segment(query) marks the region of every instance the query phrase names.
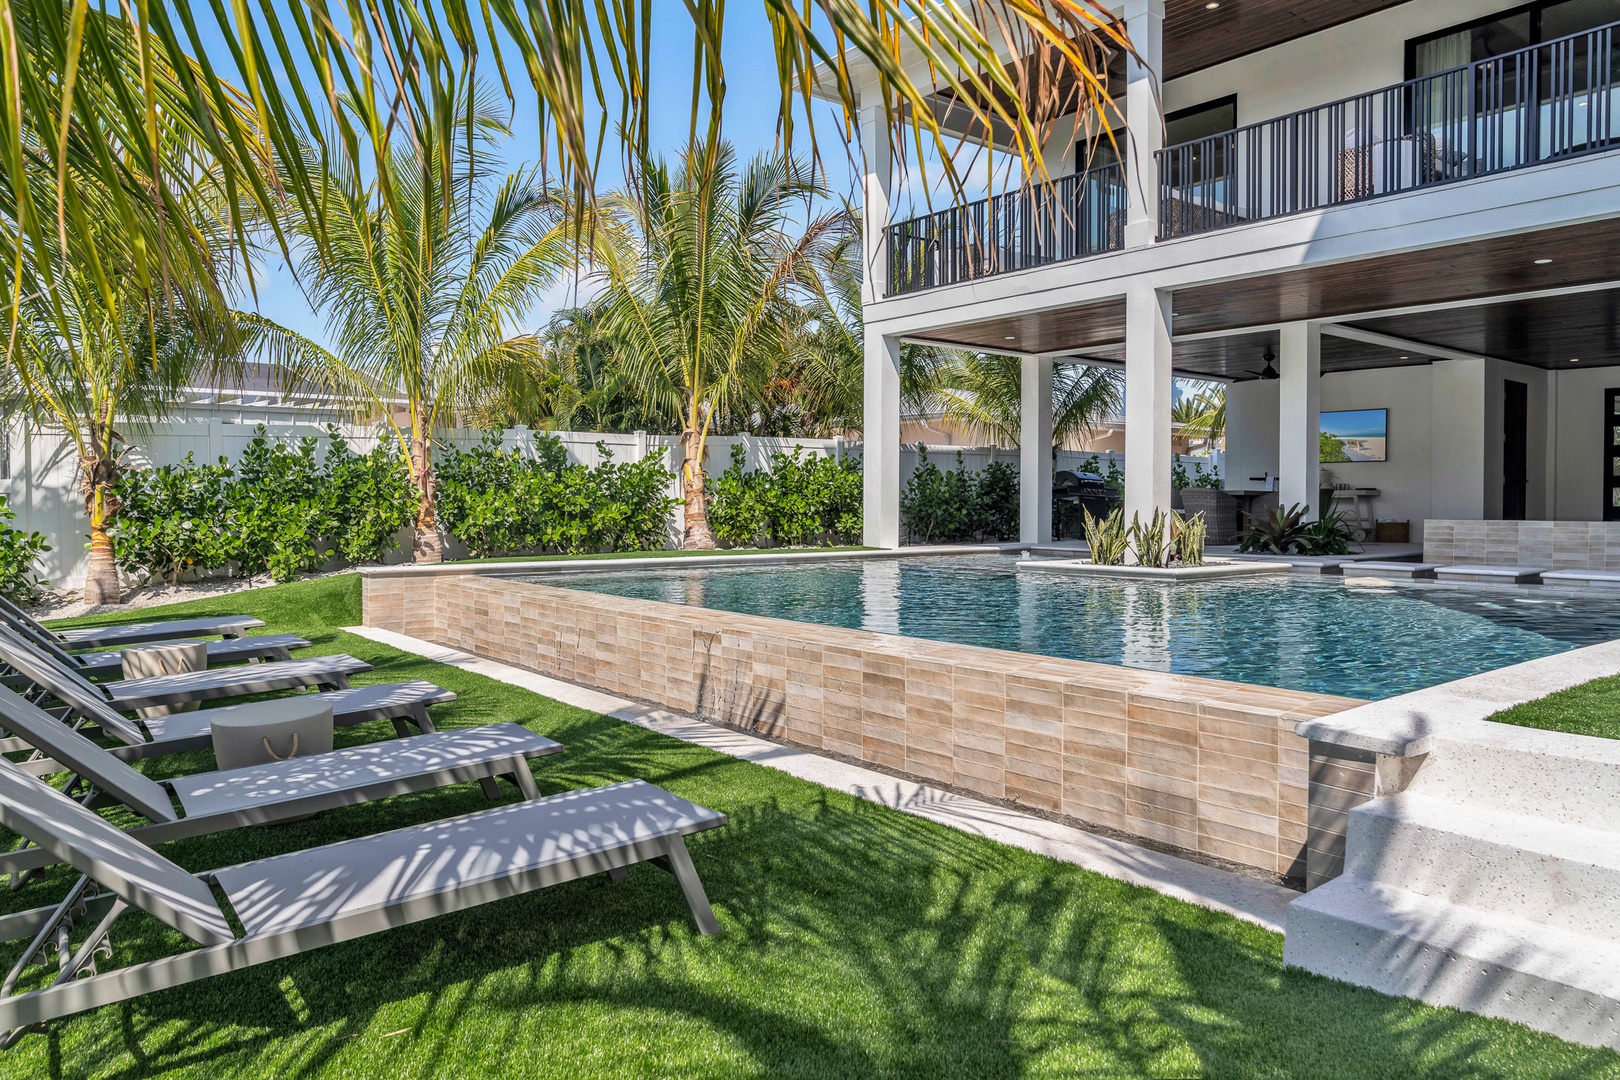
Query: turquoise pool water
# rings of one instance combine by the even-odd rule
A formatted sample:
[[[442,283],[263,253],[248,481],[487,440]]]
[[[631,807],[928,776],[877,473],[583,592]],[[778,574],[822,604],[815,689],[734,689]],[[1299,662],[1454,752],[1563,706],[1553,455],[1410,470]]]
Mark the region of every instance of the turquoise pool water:
[[[1172,585],[1090,580],[1016,569],[1012,556],[889,559],[759,567],[688,568],[537,576],[528,580],[571,588],[778,618],[1374,700],[1620,636],[1620,600],[1561,594],[1532,587],[1509,589],[1416,584],[1365,586],[1334,578],[1271,577]]]

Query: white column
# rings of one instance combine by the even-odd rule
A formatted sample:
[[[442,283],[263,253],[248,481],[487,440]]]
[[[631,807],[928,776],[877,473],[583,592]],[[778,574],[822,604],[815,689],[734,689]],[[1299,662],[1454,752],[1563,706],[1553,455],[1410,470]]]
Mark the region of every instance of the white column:
[[[863,205],[864,221],[864,263],[862,302],[867,329],[865,339],[863,452],[863,544],[883,548],[899,548],[900,428],[899,339],[885,337],[873,328],[876,313],[871,309],[883,296],[887,278],[885,230],[888,223],[891,173],[891,135],[875,91],[864,92],[859,121],[864,167]]]
[[[1158,510],[1171,507],[1172,389],[1171,345],[1171,294],[1141,285],[1126,295],[1125,487],[1124,492],[1124,515],[1128,524],[1136,514],[1146,521]]]
[[[1052,537],[1051,496],[1053,472],[1053,415],[1052,400],[1053,362],[1050,358],[1025,356],[1021,362],[1020,454],[1020,543],[1047,543]]]
[[[1126,0],[1123,10],[1128,35],[1137,55],[1127,54],[1125,103],[1127,130],[1125,162],[1129,203],[1125,239],[1126,247],[1143,247],[1155,241],[1159,227],[1158,176],[1155,154],[1164,147],[1162,79],[1164,0]]]
[[[1308,507],[1307,520],[1319,518],[1320,348],[1321,336],[1320,323],[1297,322],[1282,325],[1279,364],[1279,502],[1284,508],[1298,504]]]
[[[868,326],[865,339],[863,451],[863,542],[866,546],[891,549],[900,547],[900,342]]]
[[[862,298],[864,307],[882,299],[887,286],[888,264],[886,253],[886,228],[889,223],[892,156],[891,134],[876,89],[865,92],[858,118],[864,170],[863,195],[864,225],[863,229],[864,261]]]

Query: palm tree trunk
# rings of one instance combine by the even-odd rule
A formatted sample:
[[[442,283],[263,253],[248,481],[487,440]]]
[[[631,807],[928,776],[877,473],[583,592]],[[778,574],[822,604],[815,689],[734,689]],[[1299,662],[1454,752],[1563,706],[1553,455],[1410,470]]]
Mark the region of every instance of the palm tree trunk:
[[[683,463],[684,517],[683,550],[714,550],[716,543],[708,522],[703,461],[706,447],[702,434],[697,431],[686,431],[682,438],[684,458]]]
[[[412,479],[418,493],[418,512],[414,523],[413,556],[416,563],[441,563],[444,557],[444,534],[436,515],[436,484],[431,462],[431,439],[426,436],[413,436],[411,444]]]
[[[90,541],[83,594],[85,602],[92,605],[121,604],[123,600],[109,529],[116,517],[119,504],[111,489],[117,478],[117,463],[105,457],[81,459],[86,511],[89,522]]]

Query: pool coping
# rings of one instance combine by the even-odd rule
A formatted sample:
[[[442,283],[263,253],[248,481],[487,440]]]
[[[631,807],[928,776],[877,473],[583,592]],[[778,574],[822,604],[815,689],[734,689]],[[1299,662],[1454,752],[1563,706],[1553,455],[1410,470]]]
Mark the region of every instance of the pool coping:
[[[496,562],[447,562],[432,564],[402,564],[359,567],[357,572],[364,577],[508,576],[587,572],[611,573],[618,570],[687,568],[752,565],[768,566],[802,562],[855,561],[897,558],[998,554],[1023,550],[1029,546],[1012,542],[957,545],[915,545],[894,549],[839,550],[795,549],[732,554],[661,556],[651,551],[644,557],[516,560]]]

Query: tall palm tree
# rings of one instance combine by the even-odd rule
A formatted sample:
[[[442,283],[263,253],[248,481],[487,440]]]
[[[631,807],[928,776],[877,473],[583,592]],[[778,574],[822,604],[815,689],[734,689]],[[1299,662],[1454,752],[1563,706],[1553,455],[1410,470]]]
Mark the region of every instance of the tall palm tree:
[[[1195,388],[1183,393],[1173,406],[1172,421],[1180,426],[1182,436],[1200,441],[1205,448],[1211,448],[1224,437],[1226,422],[1226,389],[1222,384],[1194,384]]]
[[[1005,444],[1017,444],[1021,436],[1021,362],[1018,358],[953,350],[944,352],[918,374],[916,398],[949,421],[966,427],[986,439]],[[1092,431],[1100,420],[1119,411],[1123,404],[1123,373],[1104,367],[1054,363],[1053,386],[1053,437],[1055,446]]]
[[[69,94],[61,114],[46,116],[38,97],[0,123],[0,264],[5,268],[6,346],[0,381],[6,412],[23,414],[35,425],[60,431],[75,450],[90,537],[85,598],[94,605],[122,601],[109,532],[119,509],[113,493],[130,429],[166,413],[199,365],[222,363],[238,348],[231,321],[229,279],[247,253],[231,243],[245,223],[231,215],[231,189],[250,172],[265,172],[269,157],[258,137],[249,103],[224,87],[195,103],[197,71],[190,58],[151,53],[125,20],[75,8],[76,39],[52,40],[49,31],[67,12],[28,4],[0,9],[0,29],[24,27],[30,35],[0,48],[0,100],[39,73],[19,71],[14,65],[64,63]],[[138,96],[152,104],[133,143],[116,140],[135,70],[143,75]],[[245,152],[230,164],[210,166],[210,140],[226,127],[246,134]]]
[[[133,274],[141,291],[157,290],[178,265],[198,274],[209,260],[157,242],[155,221],[174,199],[211,174],[223,179],[228,228],[245,253],[257,211],[285,244],[281,199],[289,198],[319,246],[326,244],[321,161],[298,153],[305,132],[330,132],[325,157],[358,174],[392,157],[394,143],[446,145],[471,133],[477,118],[446,109],[481,58],[492,59],[510,98],[514,77],[526,74],[535,96],[544,164],[583,212],[593,200],[596,167],[607,131],[621,132],[630,162],[648,151],[653,19],[689,16],[696,63],[691,130],[696,137],[705,101],[707,144],[716,143],[728,86],[723,63],[727,6],[722,0],[691,0],[682,6],[645,0],[545,3],[486,0],[476,24],[468,4],[414,5],[384,0],[339,5],[224,4],[187,0],[108,7],[63,0],[11,0],[0,7],[0,264],[12,268],[13,320],[28,268],[52,235],[83,237],[88,212],[107,213],[123,230],[103,237],[113,255],[89,275],[102,288],[118,274]],[[1041,175],[1040,153],[1060,117],[1077,111],[1108,117],[1108,60],[1129,47],[1122,24],[1099,0],[1007,3],[1003,0],[763,0],[738,10],[768,22],[778,74],[780,132],[789,151],[800,119],[814,131],[813,95],[826,92],[841,101],[846,126],[873,92],[859,93],[847,53],[867,57],[878,100],[897,132],[897,154],[931,139],[947,175],[960,187],[951,140],[933,103],[942,92],[1022,163],[1024,177]],[[393,171],[385,167],[374,178],[384,204],[421,200],[423,192],[395,191]],[[455,195],[447,158],[433,194],[450,215]],[[168,126],[187,127],[195,137],[184,145],[158,136]],[[45,293],[57,323],[68,319],[66,306]],[[264,166],[272,154],[288,166],[280,172]],[[200,44],[211,37],[223,43],[205,53]]]
[[[324,227],[307,218],[294,219],[296,272],[316,310],[324,312],[333,349],[255,315],[242,320],[252,345],[278,366],[288,384],[325,384],[386,418],[398,433],[417,498],[413,549],[417,562],[441,562],[445,539],[437,514],[432,456],[435,433],[537,368],[542,348],[534,334],[513,332],[515,324],[573,261],[576,253],[565,200],[538,185],[534,172],[513,173],[492,187],[490,145],[508,129],[465,85],[446,111],[473,117],[472,138],[431,139],[389,149],[371,180],[311,147],[304,151],[305,166],[318,175],[318,192],[325,211]]]
[[[707,517],[704,461],[708,436],[723,427],[747,422],[791,345],[798,323],[797,306],[820,246],[839,231],[841,214],[814,215],[805,227],[795,227],[794,213],[809,212],[810,199],[822,192],[805,163],[782,154],[761,155],[739,171],[729,143],[687,145],[673,171],[660,159],[643,159],[625,191],[607,199],[596,233],[613,241],[601,244],[594,272],[602,290],[599,301],[604,329],[616,343],[618,359],[644,401],[677,422],[683,447],[684,547],[713,548]]]

